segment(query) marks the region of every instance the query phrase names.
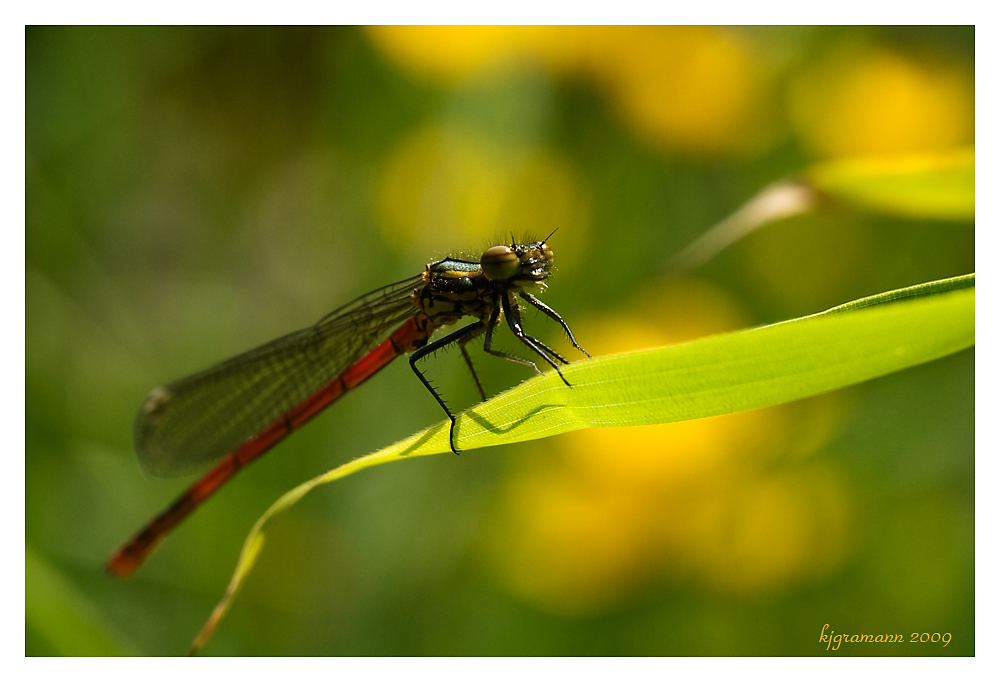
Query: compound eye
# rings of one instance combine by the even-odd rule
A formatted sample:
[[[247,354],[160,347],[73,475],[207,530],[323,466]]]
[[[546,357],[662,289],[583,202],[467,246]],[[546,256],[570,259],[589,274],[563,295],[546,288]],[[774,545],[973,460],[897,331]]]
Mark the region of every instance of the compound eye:
[[[516,253],[509,246],[495,246],[488,249],[483,253],[480,263],[483,271],[487,278],[491,280],[505,280],[514,276],[518,271],[520,264],[520,260]]]

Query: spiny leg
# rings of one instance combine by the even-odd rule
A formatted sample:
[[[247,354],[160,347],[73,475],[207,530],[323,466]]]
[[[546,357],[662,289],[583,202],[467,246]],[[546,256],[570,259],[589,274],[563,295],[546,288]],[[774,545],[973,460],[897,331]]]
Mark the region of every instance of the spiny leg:
[[[529,293],[522,291],[519,296],[549,317],[560,324],[570,339],[573,346],[588,356],[593,357],[583,348],[578,344],[572,332],[562,317],[555,311],[540,300]]]
[[[466,337],[461,339],[457,342],[462,355],[473,378],[483,401],[486,401],[487,399],[483,386],[466,348],[466,344],[478,336],[483,332],[483,328],[474,330],[474,333],[470,332]]]
[[[533,337],[531,337],[535,343],[537,343],[541,347],[548,353],[553,357],[564,365],[568,365],[569,361],[567,360],[557,352],[538,339]]]
[[[500,351],[491,350],[491,343],[492,329],[488,329],[487,334],[487,343],[484,348],[486,352],[499,357],[530,366],[536,371],[540,373],[540,371],[534,363],[525,359]],[[543,351],[563,364],[568,366],[569,362],[557,352],[549,347],[541,341],[533,337],[528,337],[533,342],[543,349]],[[520,318],[516,321],[520,325]]]
[[[536,339],[526,334],[521,327],[519,309],[516,304],[512,306],[507,297],[503,296],[501,300],[504,314],[507,318],[507,324],[515,336],[549,363],[567,386],[571,386],[562,374],[556,360],[546,352],[547,348]],[[565,359],[559,358],[565,363]]]
[[[449,444],[455,455],[460,453],[455,445],[454,434],[456,418],[440,395],[416,366],[416,362],[424,357],[453,343],[460,342],[467,337],[472,338],[481,333],[485,325],[482,321],[477,321],[461,329],[415,351],[410,356],[409,361],[413,371],[443,409],[451,421],[451,426],[449,432]]]
[[[501,308],[499,306],[494,309],[487,325],[484,347],[485,352],[494,356],[531,367],[538,373],[542,373],[534,362],[513,355],[502,351],[492,349],[492,336],[498,322]]]

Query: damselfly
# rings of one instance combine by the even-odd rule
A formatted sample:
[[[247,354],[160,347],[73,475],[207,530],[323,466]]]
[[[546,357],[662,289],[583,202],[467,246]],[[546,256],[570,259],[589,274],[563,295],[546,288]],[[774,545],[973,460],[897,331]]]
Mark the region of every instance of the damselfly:
[[[449,258],[427,265],[424,273],[370,293],[330,313],[313,326],[285,336],[191,376],[152,390],[135,421],[135,446],[140,463],[148,473],[159,476],[183,473],[213,460],[222,460],[112,556],[107,569],[120,577],[133,573],[164,536],[235,474],[347,392],[355,388],[400,355],[410,353],[410,367],[452,421],[449,436],[452,451],[459,452],[455,442],[455,416],[415,363],[428,355],[454,343],[458,346],[484,401],[486,396],[465,345],[485,333],[484,350],[489,354],[538,369],[534,362],[492,348],[493,335],[501,316],[518,339],[553,368],[569,387],[559,368],[569,362],[549,346],[522,331],[519,298],[560,324],[575,348],[590,356],[576,341],[564,319],[533,295],[544,290],[554,255],[545,240],[521,244],[494,246],[484,252],[479,262]],[[437,340],[429,341],[436,330],[456,323],[465,316],[475,321]]]

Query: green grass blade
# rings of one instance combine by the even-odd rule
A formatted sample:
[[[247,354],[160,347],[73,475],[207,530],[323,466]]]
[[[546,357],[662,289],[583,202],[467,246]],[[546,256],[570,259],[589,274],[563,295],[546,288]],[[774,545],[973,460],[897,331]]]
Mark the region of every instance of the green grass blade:
[[[931,282],[892,291],[856,300],[830,309],[821,314],[838,313],[900,301],[907,300],[974,287],[975,283],[975,273]]]
[[[821,314],[759,328],[697,340],[683,345],[622,354],[575,363],[562,371],[573,388],[566,387],[553,372],[537,377],[463,414],[457,436],[460,447],[474,448],[528,440],[588,427],[633,426],[688,420],[775,405],[848,386],[950,354],[974,344],[974,289],[954,290],[969,281],[959,278],[948,284],[936,282],[855,302],[858,310],[832,309],[837,315]],[[429,454],[448,450],[443,424],[416,436],[402,454]],[[897,294],[912,297],[944,287],[949,291],[891,305],[874,305],[877,300],[887,301]]]
[[[818,314],[772,325],[701,339],[685,344],[597,358],[568,365],[562,372],[573,387],[566,386],[554,372],[547,372],[459,415],[457,435],[462,450],[531,440],[582,428],[650,425],[701,418],[770,406],[838,389],[946,356],[975,345],[975,301],[974,274],[893,291],[846,304]],[[277,514],[294,504],[315,487],[374,465],[409,457],[449,452],[449,422],[445,421],[382,450],[343,465],[286,493],[259,519],[246,542],[237,569],[225,595],[192,647],[194,653],[206,642],[225,613],[263,546],[265,531]]]

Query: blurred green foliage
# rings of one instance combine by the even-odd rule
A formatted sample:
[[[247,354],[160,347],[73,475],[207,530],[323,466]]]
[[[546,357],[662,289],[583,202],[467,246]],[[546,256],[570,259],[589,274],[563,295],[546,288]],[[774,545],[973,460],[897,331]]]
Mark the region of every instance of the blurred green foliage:
[[[149,389],[317,319],[357,295],[420,271],[429,259],[477,251],[495,238],[560,229],[550,241],[560,266],[545,297],[593,354],[657,345],[808,314],[866,295],[974,271],[974,223],[893,218],[846,207],[790,219],[756,231],[680,282],[666,276],[669,258],[772,181],[839,157],[959,151],[973,145],[974,28],[560,29],[141,28],[43,27],[26,32],[26,654],[182,653],[224,590],[245,534],[267,505],[298,482],[437,422],[442,415],[403,363],[389,368],[242,474],[172,535],[133,579],[116,582],[101,570],[108,553],[188,483],[144,480],[130,448],[131,420]],[[243,593],[206,654],[789,655],[969,655],[974,653],[974,351],[967,351],[857,387],[778,408],[689,423],[671,431],[585,431],[520,446],[410,461],[356,475],[305,500],[278,523]],[[455,405],[469,406],[476,395],[455,354],[442,354],[429,368]],[[908,643],[848,645],[829,653],[817,640],[826,622],[838,632],[903,632]],[[488,388],[496,392],[525,378],[522,368],[474,356]],[[639,497],[614,463],[643,460],[662,486]],[[911,632],[951,632],[949,647],[908,642]],[[616,481],[614,493],[595,498],[588,476]],[[546,341],[560,336],[542,317],[525,320]],[[612,536],[599,531],[608,518],[635,532]]]

